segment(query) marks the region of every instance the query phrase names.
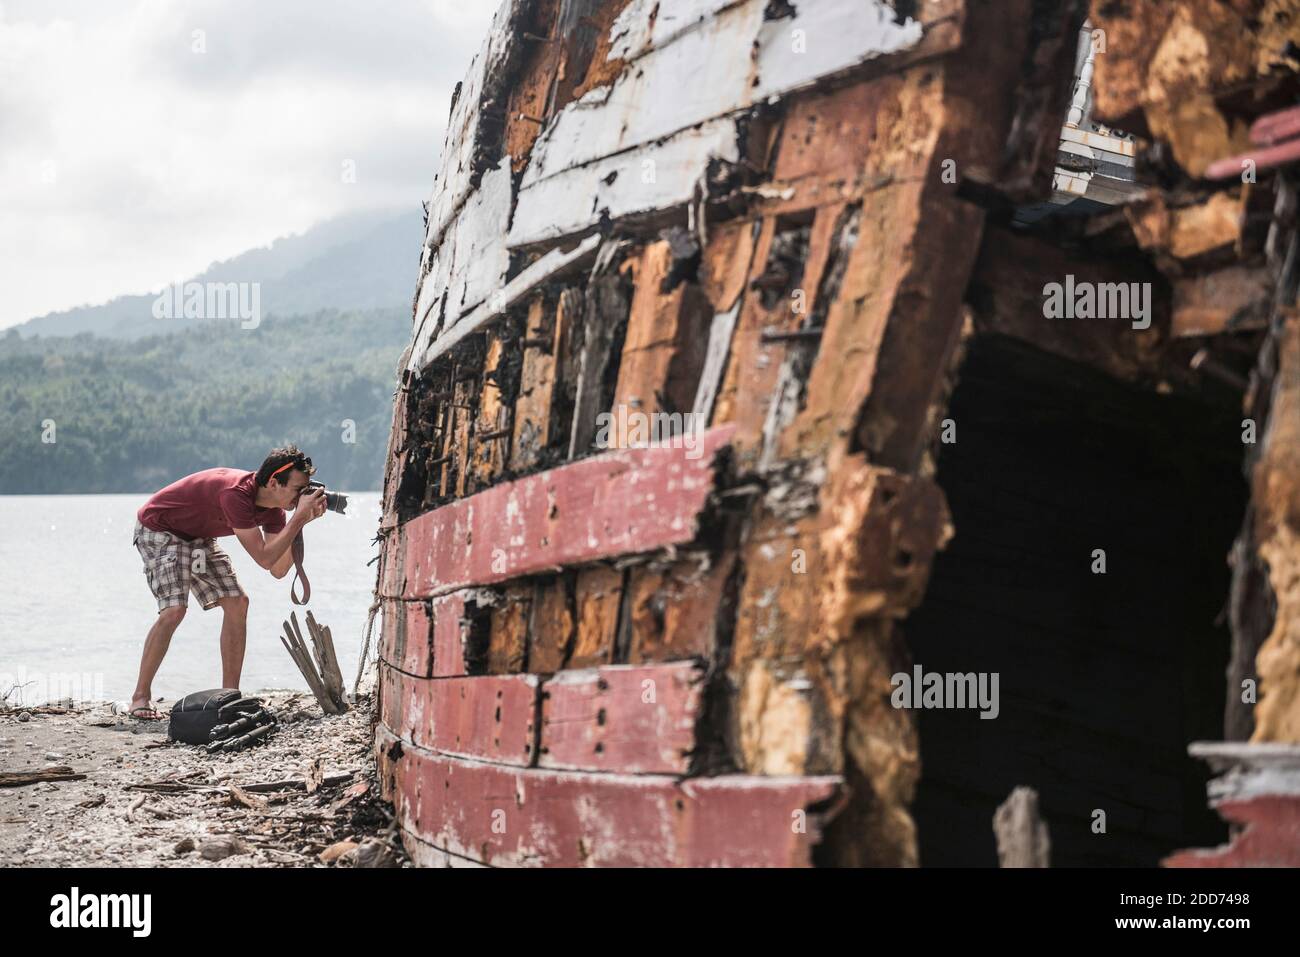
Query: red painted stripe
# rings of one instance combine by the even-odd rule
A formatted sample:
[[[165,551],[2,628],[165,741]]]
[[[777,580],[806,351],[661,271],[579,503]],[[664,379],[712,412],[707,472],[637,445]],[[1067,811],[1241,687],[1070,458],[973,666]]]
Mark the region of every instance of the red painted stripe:
[[[405,602],[393,600],[385,600],[379,657],[384,662],[411,675],[428,676],[430,672],[432,651],[430,622],[427,609],[427,602]]]
[[[1300,135],[1300,105],[1261,116],[1253,124],[1250,131],[1250,142],[1259,145],[1270,145]]]
[[[401,526],[390,531],[384,540],[381,560],[383,564],[380,583],[380,593],[382,597],[401,598],[404,589],[405,561],[405,542]]]
[[[431,624],[427,602],[404,602],[404,630],[405,638],[402,656],[398,665],[404,671],[413,675],[426,676],[431,673],[432,655]]]
[[[838,777],[766,777],[734,775],[681,781],[665,776],[637,776],[513,768],[441,756],[400,742],[382,727],[377,728],[375,746],[383,792],[391,794],[403,831],[452,854],[494,866],[809,866],[812,848],[832,811],[812,812],[807,809],[837,796],[842,782]]]
[[[378,656],[381,661],[392,662],[396,660],[401,642],[399,636],[404,624],[403,603],[399,601],[385,598],[382,602],[382,613]]]
[[[1300,794],[1267,794],[1245,799],[1222,800],[1213,806],[1226,821],[1239,826],[1229,843],[1213,849],[1179,851],[1161,862],[1164,867],[1189,868],[1245,867],[1300,867]]]
[[[1274,146],[1261,148],[1254,151],[1214,162],[1207,167],[1204,176],[1208,179],[1220,180],[1240,177],[1244,170],[1242,162],[1253,159],[1257,172],[1300,160],[1300,138]]]
[[[380,721],[394,734],[421,747],[451,755],[525,766],[533,763],[536,749],[535,717],[540,679],[532,675],[486,676],[440,679],[414,678],[381,663],[384,690],[381,698]]]
[[[559,672],[543,685],[540,765],[547,768],[645,773],[686,774],[696,741],[696,727],[703,699],[703,668],[688,661],[646,666],[609,666],[592,669]]]
[[[695,436],[696,448],[650,447],[609,452],[500,485],[425,513],[404,525],[406,582],[403,598],[415,599],[445,594],[472,585],[484,585],[582,563],[688,543],[696,536],[700,514],[714,485],[714,459],[735,431],[729,424]]]

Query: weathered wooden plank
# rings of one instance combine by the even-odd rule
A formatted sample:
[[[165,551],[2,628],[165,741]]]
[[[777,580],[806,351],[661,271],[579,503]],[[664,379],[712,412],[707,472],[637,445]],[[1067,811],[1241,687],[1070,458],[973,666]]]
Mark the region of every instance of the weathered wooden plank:
[[[470,466],[475,488],[489,486],[504,469],[509,445],[509,418],[512,410],[502,402],[500,376],[503,366],[503,339],[499,334],[489,333],[476,419],[473,431],[473,441]],[[505,436],[499,434],[506,430]]]
[[[559,672],[542,686],[542,720],[539,763],[541,767],[631,773],[686,774],[696,742],[696,728],[702,708],[704,671],[699,662],[680,662],[671,664],[616,666]]]
[[[537,697],[540,680],[533,675],[454,677],[413,677],[382,663],[386,683],[382,701],[380,720],[393,734],[422,748],[466,758],[523,766],[533,765],[537,750]]]
[[[711,657],[715,651],[718,621],[724,590],[735,563],[735,552],[729,549],[716,556],[706,555],[699,559],[684,559],[667,566],[656,564],[630,569],[627,583],[630,633],[626,660],[633,663],[672,660],[697,656]]]
[[[896,21],[894,10],[878,0],[866,0],[853,4],[806,4],[792,7],[795,16],[769,20],[764,15],[768,0],[746,0],[721,9],[640,56],[634,69],[626,69],[610,87],[597,89],[571,104],[554,119],[537,141],[520,191],[549,176],[644,145],[789,92],[882,55],[916,46],[924,30],[917,20]],[[799,52],[795,30],[800,30],[809,48]],[[675,97],[661,96],[665,89],[675,90]]]
[[[386,601],[384,611],[384,619],[379,657],[384,661],[406,673],[415,676],[430,676],[433,656],[431,622],[427,601]]]
[[[532,615],[528,641],[528,670],[535,674],[550,674],[565,668],[565,658],[574,635],[575,621],[571,606],[572,572],[536,580],[533,598]]]
[[[605,218],[615,219],[679,206],[691,201],[710,162],[716,159],[734,162],[739,158],[736,121],[727,117],[684,130],[660,142],[637,147],[628,152],[597,159],[554,175],[521,185],[507,243],[512,248],[525,247],[585,231]]]
[[[400,526],[396,526],[385,532],[382,547],[380,586],[380,595],[386,598],[399,598],[403,594],[405,583],[405,537]]]
[[[431,603],[431,638],[433,650],[433,665],[431,673],[432,677],[450,677],[468,674],[466,640],[469,624],[465,621],[466,608],[465,595],[454,593],[433,599]]]
[[[529,584],[516,584],[507,587],[501,601],[492,608],[490,616],[490,634],[487,653],[487,673],[492,674],[513,674],[525,670],[530,617],[532,612],[533,586]]]
[[[407,577],[404,598],[415,599],[445,594],[470,585],[483,585],[612,557],[689,543],[694,538],[714,480],[714,460],[730,439],[732,429],[721,427],[702,433],[694,449],[658,446],[606,453],[497,486],[421,515],[403,525],[407,546]]]
[[[577,631],[573,652],[566,666],[577,669],[606,664],[612,661],[616,637],[625,576],[625,572],[602,564],[581,569],[577,575],[575,587],[575,605],[577,617]]]
[[[1154,294],[1148,298],[1150,328],[1137,330],[1128,319],[1087,320],[1047,319],[1044,315],[1044,286],[1049,282],[1063,283],[1069,274],[1075,283],[1106,284],[1152,284],[1146,288],[1158,289],[1163,278],[1142,261],[1133,259],[1085,260],[1053,245],[994,226],[982,246],[971,277],[975,327],[980,332],[998,333],[1026,341],[1042,350],[1102,369],[1118,378],[1132,380],[1157,374],[1173,381],[1190,377],[1183,363],[1181,369],[1168,359],[1170,321],[1167,297]]]
[[[504,150],[511,156],[513,169],[517,174],[526,166],[532,146],[550,109],[558,72],[563,68],[563,46],[554,38],[547,42],[541,39],[529,40],[525,36],[523,62],[517,78],[510,88],[503,141]],[[556,19],[561,0],[534,0],[529,22],[520,24],[521,28],[536,36],[549,32]]]
[[[513,198],[513,183],[509,155],[483,175],[479,187],[473,191],[448,227],[446,236],[433,247],[429,257],[427,270],[420,281],[415,314],[417,329],[415,337],[417,343],[440,328],[448,328],[500,290],[509,266],[509,254],[504,244]]]
[[[510,465],[515,472],[528,472],[536,466],[550,438],[551,402],[556,372],[557,339],[564,320],[560,309],[538,295],[529,304],[520,391],[515,405]]]
[[[382,616],[378,656],[380,660],[389,662],[397,660],[400,653],[400,649],[405,640],[405,602],[393,599],[381,599],[381,608]]]
[[[524,268],[501,288],[496,289],[488,299],[464,314],[440,333],[436,323],[424,323],[415,333],[408,368],[421,371],[432,361],[447,352],[466,337],[500,316],[508,309],[528,295],[539,285],[571,269],[579,268],[593,257],[601,241],[600,236],[588,236],[568,247],[551,249]]]
[[[1236,265],[1195,276],[1176,279],[1173,284],[1171,335],[1177,337],[1216,335],[1229,330],[1236,331],[1261,328],[1266,322],[1275,292],[1275,281],[1267,268]]]
[[[842,783],[839,777],[760,778],[730,775],[679,782],[670,777],[580,773],[545,769],[510,769],[500,765],[447,757],[404,743],[380,725],[374,743],[383,790],[392,795],[400,825],[428,843],[456,855],[494,866],[807,866],[824,824],[838,808],[834,802]]]
[[[620,255],[621,243],[604,243],[598,256],[596,271],[588,282],[584,295],[582,325],[582,344],[578,356],[568,454],[568,458],[578,458],[590,452],[598,432],[597,418],[603,412],[608,412],[611,399],[607,383],[617,371],[630,303],[631,292],[625,273],[626,261],[615,270],[613,261]]]
[[[1213,849],[1180,851],[1161,861],[1163,867],[1188,868],[1238,867],[1300,867],[1300,795],[1288,794],[1267,794],[1218,802],[1214,807],[1223,818],[1236,826],[1230,843]]]
[[[540,679],[532,675],[484,676],[436,679],[413,677],[381,663],[385,690],[381,700],[380,722],[395,735],[418,746],[444,754],[524,767],[534,763],[537,746],[536,713]]]
[[[619,363],[613,406],[615,422],[625,424],[632,421],[618,410],[646,415],[658,412],[679,413],[692,411],[706,350],[701,347],[712,319],[712,308],[698,284],[683,280],[665,295],[663,288],[679,258],[668,240],[648,244],[634,264],[635,289],[629,312],[626,335]],[[628,429],[616,427],[610,430],[610,447],[621,448],[629,446]],[[694,427],[684,422],[684,432]]]
[[[1124,212],[1142,248],[1181,260],[1186,264],[1217,251],[1226,256],[1231,255],[1233,247],[1241,241],[1245,197],[1224,192],[1213,194],[1203,201],[1172,208],[1161,195],[1124,206]]]

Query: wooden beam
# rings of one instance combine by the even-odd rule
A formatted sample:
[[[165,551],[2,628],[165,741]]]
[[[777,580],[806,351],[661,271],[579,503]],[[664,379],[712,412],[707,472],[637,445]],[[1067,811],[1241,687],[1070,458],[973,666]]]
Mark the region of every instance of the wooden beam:
[[[783,867],[808,866],[823,824],[835,812],[841,781],[837,776],[775,778],[729,775],[680,782],[669,776],[604,774],[515,768],[443,756],[397,738],[380,725],[375,743],[382,792],[391,796],[402,830],[452,854],[492,866]]]
[[[542,686],[542,717],[540,766],[547,768],[635,773],[686,774],[696,742],[696,729],[702,708],[704,669],[696,662],[679,662],[670,664],[642,666],[616,666],[560,672]]]
[[[721,427],[700,434],[695,448],[658,446],[610,452],[497,486],[421,515],[402,526],[407,548],[406,599],[411,600],[442,595],[472,585],[485,585],[603,559],[686,544],[694,538],[715,481],[716,458],[729,441],[732,429]]]

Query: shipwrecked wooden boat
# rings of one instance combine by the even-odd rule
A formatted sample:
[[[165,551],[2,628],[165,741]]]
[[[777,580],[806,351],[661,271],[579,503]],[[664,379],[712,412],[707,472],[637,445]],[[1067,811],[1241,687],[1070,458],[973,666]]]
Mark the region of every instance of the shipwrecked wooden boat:
[[[1251,825],[1230,849],[1180,855],[1173,863],[1297,861],[1293,743],[1300,740],[1300,650],[1296,642],[1300,329],[1293,168],[1268,158],[1246,180],[1208,183],[1202,172],[1247,147],[1250,122],[1295,100],[1295,18],[1250,17],[1210,0],[1161,4],[833,0],[506,0],[454,98],[419,269],[411,345],[402,359],[384,489],[380,588],[384,609],[375,754],[414,860],[441,865],[996,865],[993,812],[1018,786],[1034,789],[1055,864],[1148,864],[1228,838],[1189,743],[1224,740],[1214,758],[1238,775],[1266,774],[1267,786],[1237,788],[1225,815]],[[901,681],[915,675],[916,697],[898,704]]]

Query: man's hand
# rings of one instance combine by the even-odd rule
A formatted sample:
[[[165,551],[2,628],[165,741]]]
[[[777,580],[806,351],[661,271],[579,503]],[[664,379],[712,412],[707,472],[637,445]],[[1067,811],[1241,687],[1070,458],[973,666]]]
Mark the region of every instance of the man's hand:
[[[319,489],[315,489],[309,492],[304,492],[299,498],[294,510],[293,518],[297,523],[299,528],[321,516],[326,512],[327,508],[324,491]]]

